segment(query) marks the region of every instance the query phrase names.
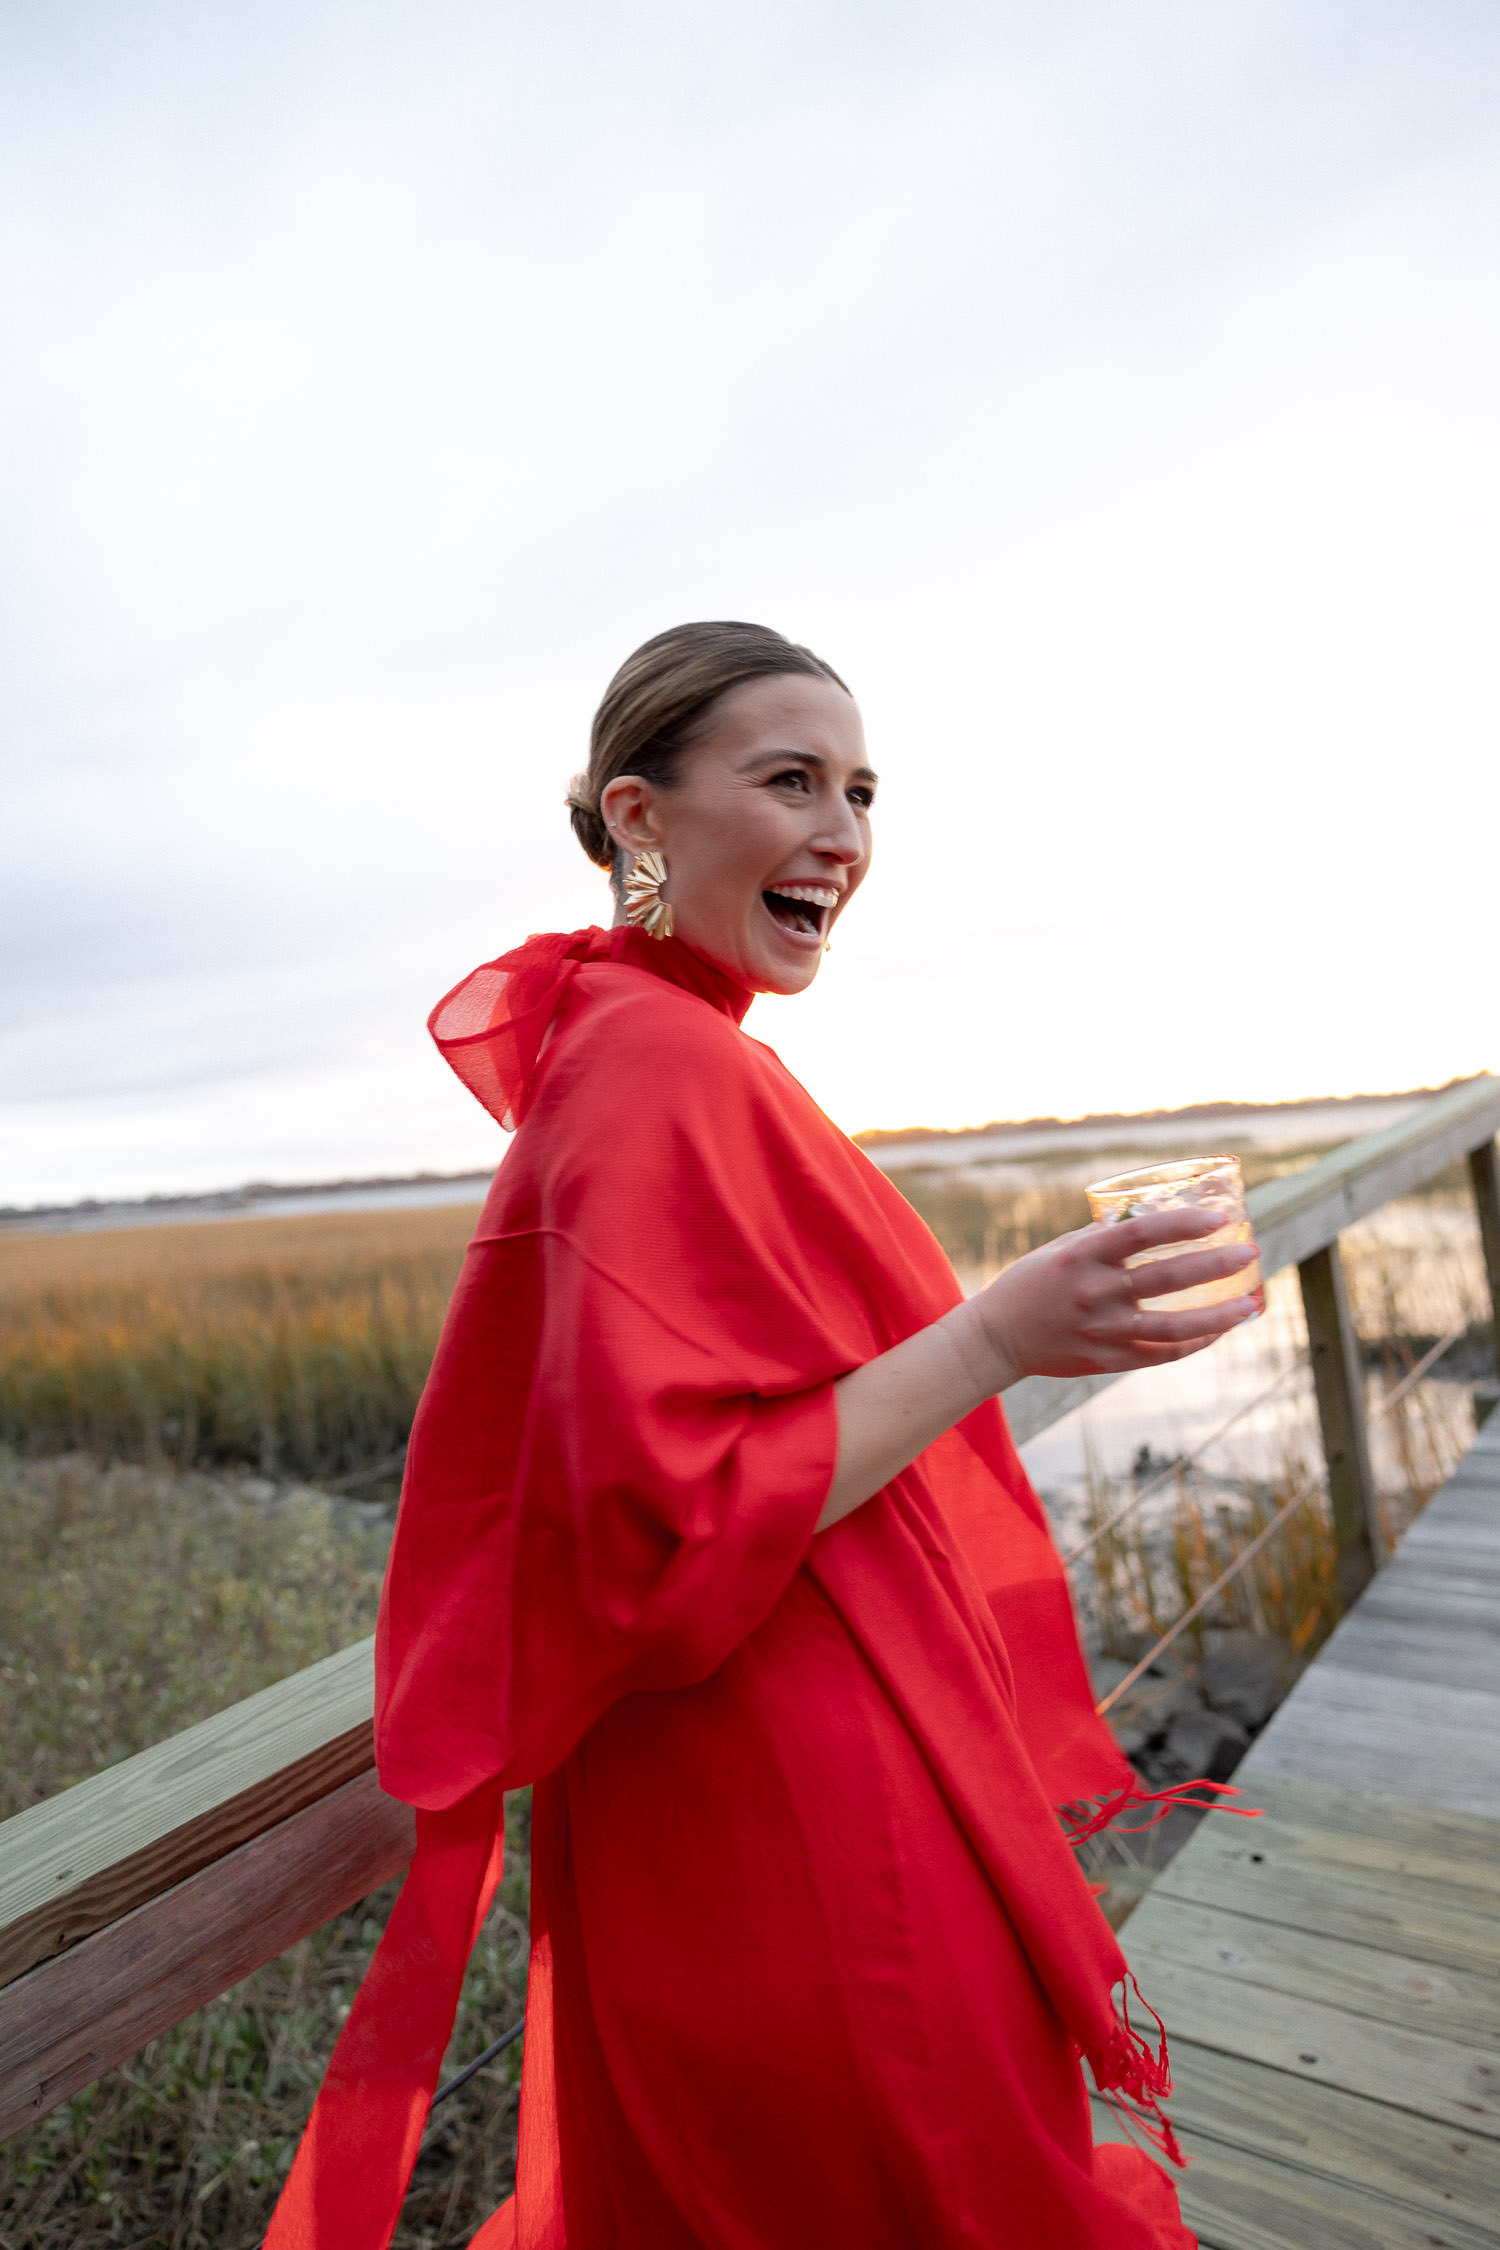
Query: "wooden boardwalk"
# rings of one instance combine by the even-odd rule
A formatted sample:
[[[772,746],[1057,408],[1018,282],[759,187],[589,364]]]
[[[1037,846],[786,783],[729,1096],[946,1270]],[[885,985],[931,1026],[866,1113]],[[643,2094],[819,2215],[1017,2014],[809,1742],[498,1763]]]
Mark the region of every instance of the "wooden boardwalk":
[[[1500,2246],[1500,1409],[1259,1739],[1236,1777],[1263,1820],[1206,1819],[1127,1923],[1122,1940],[1141,1985],[1168,2025],[1177,2091],[1170,2108],[1192,2165],[1180,2183],[1185,2214],[1208,2250],[1463,2250]],[[1101,2114],[1100,2138],[1117,2137]]]

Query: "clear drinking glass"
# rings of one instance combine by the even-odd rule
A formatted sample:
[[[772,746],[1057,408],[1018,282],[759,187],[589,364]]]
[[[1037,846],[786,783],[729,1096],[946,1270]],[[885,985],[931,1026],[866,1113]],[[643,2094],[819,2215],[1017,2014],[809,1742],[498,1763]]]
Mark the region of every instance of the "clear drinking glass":
[[[1240,1163],[1234,1156],[1213,1156],[1136,1170],[1087,1186],[1086,1193],[1094,1219],[1106,1225],[1166,1210],[1189,1210],[1219,1217],[1220,1223],[1213,1233],[1187,1242],[1152,1248],[1126,1260],[1130,1268],[1183,1253],[1252,1240]],[[1258,1257],[1251,1265],[1229,1276],[1169,1295],[1141,1300],[1142,1310],[1180,1310],[1212,1305],[1243,1295],[1253,1297],[1257,1313],[1264,1310],[1264,1291]]]

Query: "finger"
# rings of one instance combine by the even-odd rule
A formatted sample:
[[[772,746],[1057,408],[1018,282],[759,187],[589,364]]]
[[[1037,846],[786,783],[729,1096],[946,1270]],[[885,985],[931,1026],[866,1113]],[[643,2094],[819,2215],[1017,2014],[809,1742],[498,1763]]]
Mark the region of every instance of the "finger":
[[[1110,1263],[1120,1264],[1144,1250],[1195,1240],[1215,1232],[1226,1224],[1230,1215],[1223,1207],[1217,1213],[1184,1207],[1149,1213],[1120,1223],[1097,1224],[1098,1254]]]
[[[1177,1362],[1204,1350],[1220,1340],[1220,1333],[1197,1335],[1180,1341],[1139,1341],[1126,1344],[1096,1347],[1090,1357],[1088,1372],[1123,1372],[1143,1371]]]
[[[1227,1333],[1260,1310],[1257,1300],[1247,1294],[1210,1307],[1197,1307],[1175,1312],[1166,1311],[1142,1312],[1130,1339],[1137,1345],[1171,1344],[1186,1343],[1196,1348]]]
[[[1144,1371],[1177,1363],[1201,1351],[1219,1339],[1212,1337],[1200,1337],[1184,1342],[1143,1346],[1134,1355],[1123,1361],[1123,1366],[1130,1371]]]
[[[1176,1362],[1204,1349],[1219,1340],[1217,1336],[1199,1336],[1183,1342],[1097,1345],[1091,1348],[1087,1358],[1066,1370],[1068,1374],[1123,1373],[1144,1371]]]
[[[1258,1248],[1251,1244],[1222,1246],[1212,1250],[1199,1250],[1150,1262],[1129,1270],[1123,1277],[1126,1291],[1136,1299],[1163,1296],[1230,1276],[1249,1267],[1259,1256]]]
[[[1093,1339],[1076,1365],[1048,1369],[1052,1373],[1117,1373],[1165,1365],[1207,1348],[1260,1309],[1255,1297],[1243,1296],[1211,1308],[1195,1308],[1183,1313],[1148,1314],[1138,1311],[1132,1316],[1135,1326]]]

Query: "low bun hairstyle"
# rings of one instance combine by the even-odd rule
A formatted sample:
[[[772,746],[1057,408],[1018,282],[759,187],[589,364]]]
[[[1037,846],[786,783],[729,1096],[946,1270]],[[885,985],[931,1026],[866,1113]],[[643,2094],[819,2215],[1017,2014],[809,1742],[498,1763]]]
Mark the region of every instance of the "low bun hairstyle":
[[[590,860],[614,874],[616,854],[599,809],[601,794],[612,781],[627,773],[666,788],[674,784],[680,762],[719,698],[733,687],[756,678],[794,673],[827,679],[849,693],[838,673],[809,650],[762,626],[733,621],[688,623],[654,636],[629,656],[611,681],[592,721],[588,769],[573,778],[567,797],[574,832]]]

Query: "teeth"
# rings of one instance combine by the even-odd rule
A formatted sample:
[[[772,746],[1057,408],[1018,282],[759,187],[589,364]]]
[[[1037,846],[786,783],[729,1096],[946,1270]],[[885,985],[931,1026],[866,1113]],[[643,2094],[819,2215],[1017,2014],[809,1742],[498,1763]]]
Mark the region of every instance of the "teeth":
[[[770,887],[775,891],[776,895],[797,901],[814,904],[830,910],[837,905],[839,897],[837,890],[822,886],[777,884]]]

